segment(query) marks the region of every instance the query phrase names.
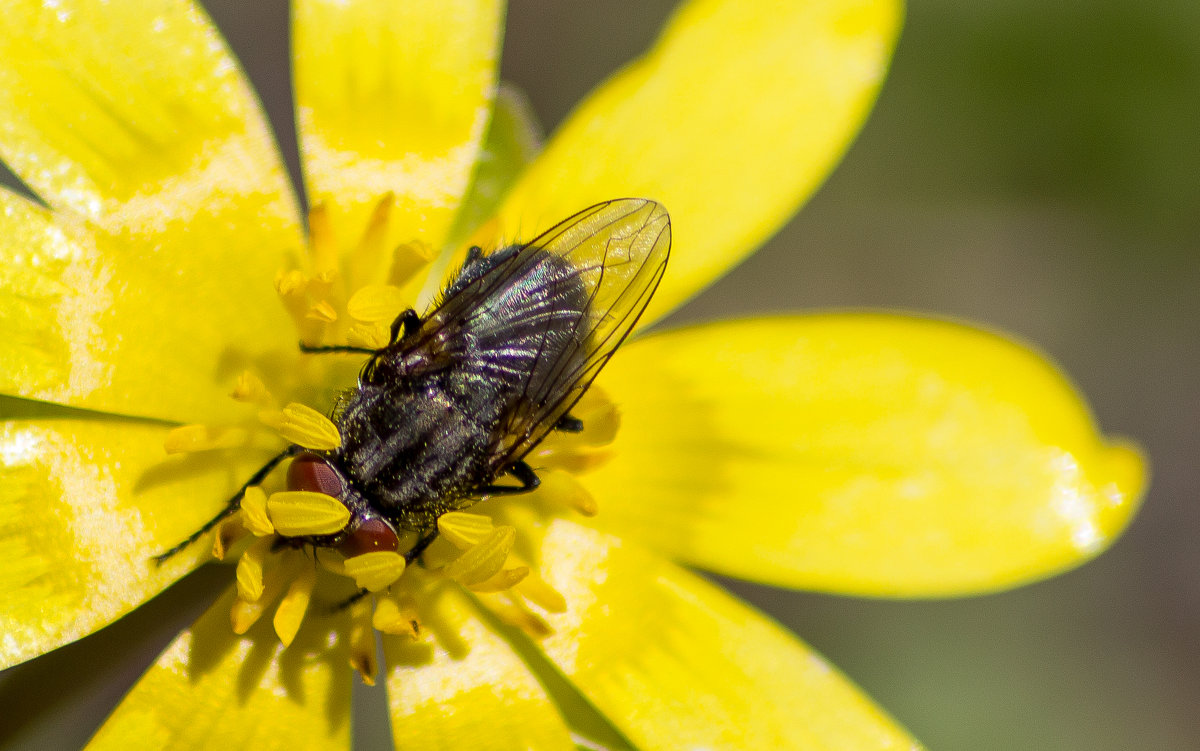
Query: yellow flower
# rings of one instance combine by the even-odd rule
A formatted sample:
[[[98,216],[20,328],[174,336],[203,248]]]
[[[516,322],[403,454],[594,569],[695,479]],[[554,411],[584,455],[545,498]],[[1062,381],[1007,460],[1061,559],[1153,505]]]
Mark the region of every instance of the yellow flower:
[[[861,121],[884,74],[901,12],[890,0],[762,4],[693,0],[676,14],[651,52],[598,88],[539,152],[519,101],[494,87],[502,8],[492,0],[427,3],[301,0],[294,9],[295,97],[309,215],[308,239],[261,111],[227,49],[204,15],[183,1],[18,0],[0,17],[0,155],[48,206],[0,192],[0,410],[0,667],[27,660],[113,622],[210,557],[207,540],[155,567],[149,559],[195,531],[283,443],[263,423],[295,436],[337,437],[291,402],[327,407],[359,366],[348,357],[300,355],[296,340],[377,342],[379,322],[430,289],[465,240],[525,237],[600,200],[637,194],[661,201],[672,214],[675,252],[644,324],[659,318],[736,263],[787,219],[826,173]],[[575,748],[572,735],[643,748],[911,748],[907,735],[803,643],[678,563],[767,583],[874,596],[949,595],[1005,588],[1071,567],[1103,550],[1134,514],[1145,480],[1137,450],[1102,438],[1075,389],[1033,351],[993,334],[949,322],[865,313],[764,317],[652,334],[627,343],[599,379],[579,442],[549,442],[535,457],[547,471],[543,490],[445,519],[440,551],[406,571],[379,557],[327,563],[379,593],[339,611],[329,609],[354,585],[269,542],[278,525],[336,524],[317,500],[250,494],[241,513],[218,529],[217,547],[238,554],[237,583],[160,657],[94,738],[97,747],[347,747],[352,664],[371,677],[375,628],[385,632],[381,671],[400,748]]]

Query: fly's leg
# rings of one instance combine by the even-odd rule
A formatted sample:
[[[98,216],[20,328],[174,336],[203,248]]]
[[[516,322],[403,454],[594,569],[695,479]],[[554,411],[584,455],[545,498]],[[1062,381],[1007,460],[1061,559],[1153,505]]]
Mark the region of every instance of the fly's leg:
[[[410,550],[403,554],[405,559],[406,565],[410,565],[419,558],[419,557],[438,536],[438,531],[436,527],[421,534],[417,541]]]
[[[403,336],[408,337],[413,335],[421,328],[421,319],[413,308],[409,308],[397,317],[392,323],[390,329],[390,339],[389,344],[393,344],[400,340],[401,336],[401,329],[403,329]]]
[[[422,534],[410,550],[403,554],[407,566],[411,565],[429,546],[439,536],[436,528]],[[335,612],[345,609],[369,595],[369,590],[363,588],[333,608]]]
[[[343,610],[360,601],[370,593],[368,589],[363,588],[332,608],[331,612],[335,613]]]
[[[310,345],[302,341],[299,344],[299,348],[302,353],[313,354],[338,353],[371,354],[375,354],[377,350],[369,348],[340,345],[324,346],[326,345]]]
[[[301,447],[293,445],[272,458],[251,476],[227,502],[225,508],[196,531],[181,542],[168,550],[152,557],[156,564],[160,566],[167,560],[189,546],[212,529],[224,519],[236,512],[240,507],[240,503],[247,489],[262,483],[269,473],[283,461],[299,452]]]
[[[567,414],[563,414],[554,425],[554,429],[558,431],[572,433],[579,433],[583,431],[584,427],[583,422],[579,419]]]
[[[510,495],[528,492],[537,488],[541,482],[532,467],[523,461],[518,461],[508,469],[508,473],[520,482],[521,486],[490,484],[479,489],[479,495]]]

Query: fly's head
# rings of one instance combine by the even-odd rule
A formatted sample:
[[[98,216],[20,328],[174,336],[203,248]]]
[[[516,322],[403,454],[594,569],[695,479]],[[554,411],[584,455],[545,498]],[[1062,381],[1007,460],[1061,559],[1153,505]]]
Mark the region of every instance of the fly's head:
[[[376,551],[396,552],[399,546],[399,537],[394,527],[386,520],[374,512],[352,489],[350,484],[334,464],[325,457],[313,452],[304,452],[294,457],[288,469],[287,478],[288,490],[317,492],[337,499],[344,504],[350,513],[350,520],[340,532],[328,536],[295,538],[295,542],[335,548],[348,558]]]

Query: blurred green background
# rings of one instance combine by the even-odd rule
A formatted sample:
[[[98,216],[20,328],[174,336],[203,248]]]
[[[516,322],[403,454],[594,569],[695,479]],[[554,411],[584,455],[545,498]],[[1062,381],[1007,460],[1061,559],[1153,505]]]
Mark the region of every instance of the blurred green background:
[[[1143,512],[1111,552],[1075,572],[1007,594],[938,602],[863,601],[726,583],[827,655],[931,748],[1009,751],[1013,749],[1200,749],[1200,547],[1200,468],[1200,295],[1200,5],[1193,0],[913,0],[891,73],[875,111],[842,164],[802,212],[754,257],[680,312],[675,321],[826,307],[887,307],[972,319],[1033,341],[1062,365],[1088,395],[1105,430],[1138,438],[1153,461],[1154,483]],[[24,724],[9,744],[30,748],[78,745],[144,666],[203,605],[196,593],[217,588],[229,572],[203,572],[119,625],[0,678],[0,708]],[[617,3],[514,0],[510,12],[502,75],[525,89],[548,130],[593,86],[652,41],[673,3],[662,0]],[[275,121],[285,153],[293,151],[284,0],[211,0],[207,5],[248,69]],[[360,748],[383,748],[381,735],[359,733]],[[360,692],[368,715],[382,705],[378,693]]]

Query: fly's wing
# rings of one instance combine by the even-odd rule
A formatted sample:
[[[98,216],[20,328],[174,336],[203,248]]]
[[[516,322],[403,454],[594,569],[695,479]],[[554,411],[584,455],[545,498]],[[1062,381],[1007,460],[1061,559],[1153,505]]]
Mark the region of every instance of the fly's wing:
[[[541,251],[565,260],[584,297],[581,314],[550,319],[546,323],[545,341],[554,339],[561,347],[545,347],[526,384],[521,398],[505,421],[493,452],[493,471],[500,472],[532,450],[577,402],[640,318],[664,274],[671,244],[670,218],[662,205],[648,199],[618,199],[592,206],[561,222],[522,248],[522,253]],[[572,285],[559,281],[560,290]]]
[[[658,203],[644,199],[619,199],[592,206],[567,219],[527,244],[514,246],[468,262],[432,314],[444,326],[454,327],[454,336],[443,336],[443,347],[473,346],[473,363],[493,381],[505,382],[512,398],[505,409],[489,450],[491,472],[496,475],[531,451],[578,400],[642,315],[664,272],[669,253],[671,233],[668,212]]]

